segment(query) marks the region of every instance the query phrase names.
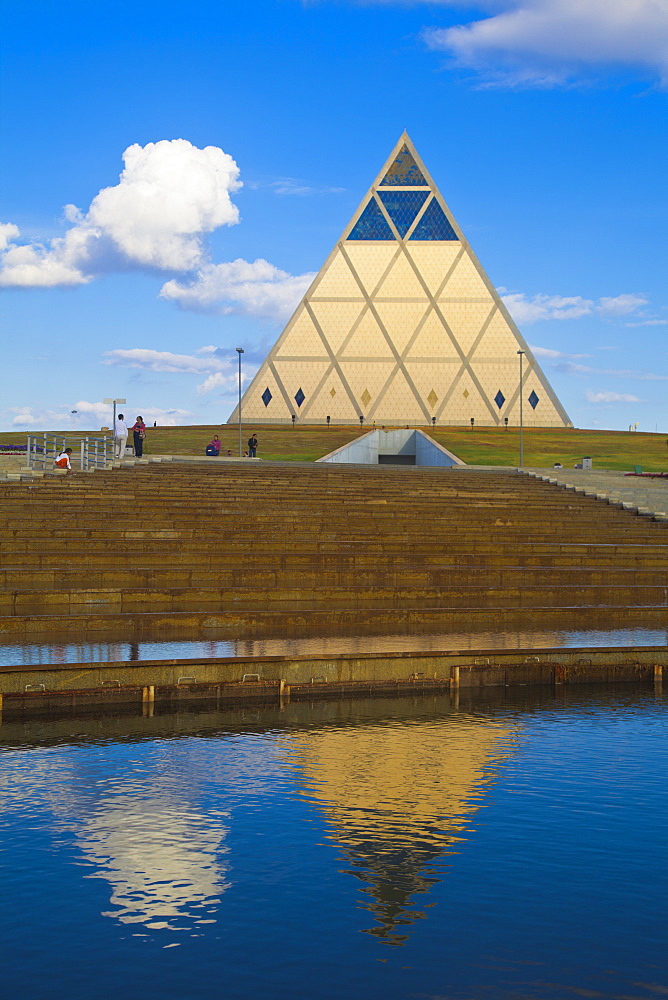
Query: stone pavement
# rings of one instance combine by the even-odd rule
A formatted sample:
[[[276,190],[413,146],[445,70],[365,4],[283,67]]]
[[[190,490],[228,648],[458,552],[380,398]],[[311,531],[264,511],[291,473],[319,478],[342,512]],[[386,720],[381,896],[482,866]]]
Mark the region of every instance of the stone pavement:
[[[629,510],[636,510],[642,514],[668,519],[668,478],[651,478],[644,476],[632,476],[619,471],[596,470],[588,471],[572,469],[551,469],[524,469],[525,474],[574,490],[607,502],[620,505]]]

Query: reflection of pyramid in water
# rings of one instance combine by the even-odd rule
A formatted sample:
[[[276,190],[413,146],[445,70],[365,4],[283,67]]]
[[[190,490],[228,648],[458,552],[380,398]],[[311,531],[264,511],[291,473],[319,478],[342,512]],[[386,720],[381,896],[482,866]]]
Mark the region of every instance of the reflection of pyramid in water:
[[[525,425],[566,426],[569,419],[421,161],[405,132],[243,397],[241,414],[248,422],[289,422],[293,413],[303,422],[323,423],[326,416],[339,423],[357,423],[360,417],[385,424],[430,423],[434,416],[439,423],[496,425],[519,422],[518,349],[525,352],[522,392]],[[238,420],[236,408],[229,422]]]
[[[389,944],[404,944],[411,924],[426,916],[429,889],[443,878],[444,857],[458,853],[458,844],[471,835],[471,818],[484,803],[493,765],[513,751],[514,733],[496,722],[457,714],[424,720],[386,717],[380,723],[330,728],[295,735],[288,740],[292,758],[306,778],[304,792],[325,814],[331,827],[331,837],[343,850],[348,873],[360,880],[366,897],[365,906],[374,916],[376,925],[367,932]],[[418,894],[425,902],[419,903],[412,898]]]

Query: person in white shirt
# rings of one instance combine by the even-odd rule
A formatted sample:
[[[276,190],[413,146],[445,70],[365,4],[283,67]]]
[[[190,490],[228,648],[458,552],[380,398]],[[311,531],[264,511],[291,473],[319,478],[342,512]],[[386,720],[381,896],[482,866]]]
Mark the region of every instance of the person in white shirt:
[[[124,420],[124,416],[122,413],[118,415],[114,431],[115,441],[115,456],[118,460],[124,456],[127,441],[128,429]]]
[[[58,454],[54,461],[54,468],[64,470],[68,474],[74,474],[71,465],[70,457],[72,453],[72,449],[68,447]]]

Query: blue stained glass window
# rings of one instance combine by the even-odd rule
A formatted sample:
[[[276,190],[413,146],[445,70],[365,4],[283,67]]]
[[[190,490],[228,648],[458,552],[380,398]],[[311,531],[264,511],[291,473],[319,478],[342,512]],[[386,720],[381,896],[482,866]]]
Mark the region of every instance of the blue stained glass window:
[[[372,197],[368,203],[353,229],[348,237],[349,240],[394,240],[395,238],[376,200]]]
[[[500,389],[499,389],[494,399],[495,403],[500,410],[505,402],[505,398]]]
[[[305,399],[305,395],[300,387],[294,397],[298,407],[301,407]]]
[[[272,395],[268,387],[267,387],[261,397],[261,398],[266,408],[267,407],[272,398]]]
[[[459,239],[452,226],[435,198],[433,198],[409,239],[414,240],[455,241]]]
[[[534,411],[539,401],[539,398],[533,389],[532,392],[528,398],[528,400],[532,408]]]
[[[378,193],[402,239],[410,227],[429,194],[429,191],[379,191]]]
[[[382,185],[393,186],[426,186],[427,182],[408,149],[405,143],[396,158],[388,170],[382,182]]]

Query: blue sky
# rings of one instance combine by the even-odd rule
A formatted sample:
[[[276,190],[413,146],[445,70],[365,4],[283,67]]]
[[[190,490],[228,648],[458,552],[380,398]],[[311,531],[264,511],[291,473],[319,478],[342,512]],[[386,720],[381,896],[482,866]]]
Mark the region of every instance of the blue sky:
[[[3,130],[0,291],[4,337],[0,429],[70,427],[74,408],[78,426],[92,428],[109,421],[103,397],[127,397],[129,411],[163,423],[224,423],[236,402],[236,346],[244,346],[247,375],[253,374],[405,127],[487,272],[501,292],[576,426],[668,431],[668,301],[666,297],[666,84],[668,80],[668,4],[663,0],[503,0],[421,3],[260,0],[252,5],[126,1],[96,6],[76,0],[6,0],[3,31]]]

